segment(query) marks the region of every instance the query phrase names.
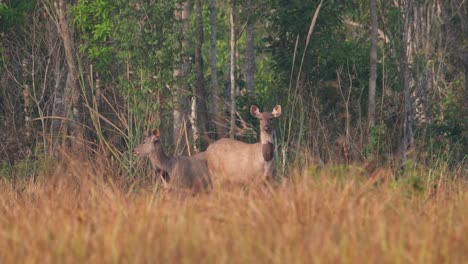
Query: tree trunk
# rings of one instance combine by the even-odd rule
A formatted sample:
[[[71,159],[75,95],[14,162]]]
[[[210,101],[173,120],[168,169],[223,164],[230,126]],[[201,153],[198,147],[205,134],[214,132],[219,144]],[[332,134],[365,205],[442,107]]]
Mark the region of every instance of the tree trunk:
[[[33,131],[31,115],[31,90],[27,80],[27,71],[28,73],[27,66],[28,66],[27,59],[23,59],[22,64],[22,84],[23,108],[24,114],[25,128],[24,135],[25,135],[24,139],[26,150],[26,155],[29,156],[32,154],[31,147]]]
[[[56,45],[58,41],[58,27],[55,26],[51,18],[50,17],[46,23],[47,37],[47,50],[51,57],[52,71],[53,79],[52,83],[53,89],[53,97],[52,116],[61,117],[66,117],[65,110],[66,112],[64,101],[64,82],[65,70],[61,61],[62,49],[61,51],[60,46]],[[66,136],[66,126],[62,119],[52,119],[50,128],[51,148],[48,149],[52,150],[51,155],[56,146],[62,144],[59,140],[65,138],[59,136],[61,132]]]
[[[437,14],[438,10],[437,4],[434,4],[434,1],[425,1],[427,2],[415,3],[413,5],[412,32],[412,37],[413,41],[411,43],[413,46],[412,50],[418,51],[424,58],[425,65],[420,66],[420,63],[416,63],[414,72],[415,88],[413,93],[415,112],[414,118],[417,125],[432,123],[431,98],[431,94],[434,94],[433,82],[435,73],[434,72],[434,67],[428,66],[429,62],[433,60],[433,55],[437,46],[437,43],[441,37],[441,33],[436,35],[432,33],[438,22]]]
[[[236,48],[236,43],[235,12],[235,1],[231,0],[230,13],[230,88],[231,102],[230,125],[230,138],[233,139],[235,135],[236,110],[236,95],[235,74],[235,67],[236,61],[235,63],[236,56],[235,58]]]
[[[216,59],[217,52],[217,48],[216,44],[217,40],[216,14],[216,0],[210,0],[210,29],[211,33],[210,46],[210,60],[211,78],[212,100],[212,115],[215,122],[216,131],[218,139],[223,137],[225,134],[225,130],[223,126],[223,120],[222,107],[220,107],[219,87],[218,83],[217,66],[217,57]]]
[[[247,92],[251,95],[255,94],[254,93],[255,77],[256,66],[255,59],[255,47],[254,32],[255,24],[252,18],[253,7],[252,6],[252,0],[247,0],[245,4],[247,13],[248,14],[247,21],[246,31],[245,62],[245,79]]]
[[[375,119],[375,98],[376,90],[377,68],[377,52],[378,30],[378,26],[377,11],[376,0],[370,0],[370,5],[371,27],[371,37],[370,60],[370,66],[369,87],[368,110],[368,128],[374,125]],[[367,140],[370,142],[370,139]]]
[[[188,114],[190,109],[189,100],[187,94],[189,87],[187,79],[190,71],[190,59],[187,53],[189,43],[188,39],[189,35],[189,21],[190,9],[189,0],[181,3],[176,3],[176,8],[174,12],[176,27],[179,31],[179,35],[181,38],[179,41],[179,48],[183,54],[180,59],[179,64],[174,70],[173,75],[174,81],[175,83],[173,87],[174,106],[173,113],[173,141],[175,148],[175,152],[178,154],[188,154],[189,143],[186,136],[189,134],[187,130]]]
[[[403,93],[403,130],[402,145],[401,147],[402,163],[405,164],[407,160],[407,154],[413,152],[414,144],[414,114],[413,99],[411,96],[411,80],[410,67],[412,52],[412,47],[411,28],[413,17],[411,0],[406,0],[403,6],[404,22],[402,33],[402,45],[403,45],[401,81],[402,81]]]
[[[207,135],[206,133],[208,129],[207,126],[208,120],[207,99],[206,87],[206,81],[204,75],[204,65],[202,53],[202,47],[204,39],[203,26],[202,5],[201,0],[196,0],[197,26],[197,40],[195,48],[195,57],[196,79],[196,84],[194,94],[196,107],[195,108],[196,113],[191,114],[196,116],[195,120],[196,120],[195,126],[197,126],[197,129],[194,129],[194,137],[195,147],[198,151],[204,148],[204,146],[200,146],[202,139]],[[199,133],[195,133],[196,130]],[[201,133],[202,137],[199,137]]]
[[[67,3],[63,0],[58,0],[58,5],[56,1],[56,6],[58,17],[58,23],[57,25],[58,31],[62,39],[65,52],[65,57],[68,68],[68,76],[69,94],[64,94],[64,96],[70,98],[70,105],[65,105],[67,108],[68,118],[72,121],[71,125],[72,145],[72,149],[77,152],[75,154],[81,154],[84,142],[83,137],[83,128],[81,122],[81,113],[79,104],[80,102],[80,94],[78,88],[78,82],[76,66],[74,56],[74,46],[73,36],[68,25],[69,20],[66,13],[67,11]]]
[[[201,139],[200,137],[200,133],[198,123],[199,125],[198,118],[197,103],[200,99],[195,96],[193,97],[192,98],[191,105],[190,122],[192,126],[192,131],[193,139],[194,145],[193,143],[193,148],[196,153],[200,153],[200,148],[199,143]]]
[[[464,75],[465,79],[464,96],[464,104],[465,116],[465,120],[467,120],[468,118],[466,118],[468,115],[468,54],[467,52],[464,56]]]

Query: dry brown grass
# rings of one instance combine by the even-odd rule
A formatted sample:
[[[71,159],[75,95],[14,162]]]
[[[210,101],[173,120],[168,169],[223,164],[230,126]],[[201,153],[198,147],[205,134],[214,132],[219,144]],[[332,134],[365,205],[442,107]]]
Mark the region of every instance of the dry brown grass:
[[[383,180],[390,173],[383,169],[368,180],[359,167],[350,167],[344,170],[326,169],[298,173],[274,189],[261,188],[248,190],[217,190],[208,195],[184,198],[156,191],[150,184],[128,185],[129,181],[120,181],[117,176],[108,178],[110,171],[69,161],[68,166],[61,166],[34,179],[2,180],[0,184],[0,263],[305,263],[460,263],[468,260],[468,189],[464,183],[453,181],[439,181],[437,190],[430,188],[426,191],[414,191],[409,184]]]

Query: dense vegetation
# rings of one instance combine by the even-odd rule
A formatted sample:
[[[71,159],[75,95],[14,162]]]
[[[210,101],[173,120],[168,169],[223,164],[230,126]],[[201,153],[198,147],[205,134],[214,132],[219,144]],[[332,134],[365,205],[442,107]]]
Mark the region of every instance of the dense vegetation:
[[[128,153],[148,129],[159,127],[169,136],[164,143],[178,155],[201,151],[211,142],[228,134],[245,141],[257,141],[256,122],[248,113],[248,107],[254,103],[265,109],[277,104],[283,105],[284,113],[276,131],[278,160],[284,159],[285,172],[293,165],[360,162],[367,161],[377,164],[434,164],[434,159],[449,163],[454,169],[465,162],[467,150],[467,96],[468,52],[466,48],[467,22],[467,6],[464,1],[363,1],[236,1],[232,2],[202,1],[189,2],[171,1],[67,1],[4,1],[0,7],[1,52],[0,71],[2,134],[1,138],[3,167],[24,159],[36,159],[40,156],[55,156],[58,148],[68,147],[76,152],[109,153],[127,173],[132,173],[133,160]],[[230,28],[235,34],[234,86],[230,77]],[[234,24],[229,23],[230,13],[234,14]]]
[[[175,262],[260,262],[362,262],[460,262],[466,259],[468,147],[468,5],[465,0],[257,0],[169,0],[165,1],[143,0],[0,0],[0,236],[0,260],[10,262]],[[176,155],[190,155],[202,151],[216,139],[230,137],[249,142],[259,141],[258,121],[248,113],[252,103],[269,112],[276,103],[282,105],[282,115],[275,122],[274,140],[278,174],[275,187],[246,190],[216,190],[211,194],[183,199],[161,191],[148,164],[133,157],[133,149],[151,129],[160,128],[166,152]]]

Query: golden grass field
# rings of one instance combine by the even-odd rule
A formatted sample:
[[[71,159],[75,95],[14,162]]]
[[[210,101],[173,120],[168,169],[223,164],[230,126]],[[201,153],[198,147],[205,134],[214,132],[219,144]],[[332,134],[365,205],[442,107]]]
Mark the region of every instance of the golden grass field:
[[[71,162],[45,171],[34,178],[4,179],[0,183],[0,263],[464,263],[468,262],[468,187],[462,180],[448,180],[432,171],[432,177],[439,180],[426,181],[426,175],[418,174],[422,179],[422,189],[418,190],[408,181],[393,182],[389,171],[380,168],[371,178],[358,166],[337,169],[325,168],[293,173],[275,188],[262,187],[243,190],[233,188],[229,190],[215,190],[210,194],[183,198],[159,191],[149,182],[135,182],[120,180],[108,170]]]

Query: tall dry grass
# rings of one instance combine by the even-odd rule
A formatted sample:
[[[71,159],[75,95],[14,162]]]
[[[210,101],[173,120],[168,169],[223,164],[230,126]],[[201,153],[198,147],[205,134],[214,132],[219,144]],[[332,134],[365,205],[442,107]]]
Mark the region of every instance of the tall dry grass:
[[[33,178],[3,179],[0,184],[0,263],[462,263],[468,259],[468,194],[466,184],[458,181],[439,179],[423,190],[416,190],[410,183],[389,181],[390,172],[381,169],[370,178],[358,167],[320,169],[296,173],[275,188],[216,190],[210,194],[183,198],[159,191],[152,184],[120,179],[112,171],[95,164],[91,165],[70,160]]]

